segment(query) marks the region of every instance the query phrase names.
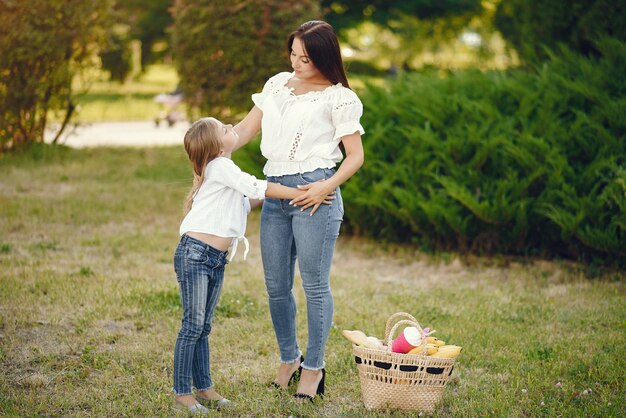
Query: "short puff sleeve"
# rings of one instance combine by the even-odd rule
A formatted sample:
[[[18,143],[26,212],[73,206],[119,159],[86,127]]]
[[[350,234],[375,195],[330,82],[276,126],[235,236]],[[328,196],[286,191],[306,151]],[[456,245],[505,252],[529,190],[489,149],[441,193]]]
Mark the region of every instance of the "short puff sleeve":
[[[358,131],[362,136],[365,132],[360,122],[360,118],[363,113],[363,106],[357,95],[351,90],[342,86],[337,93],[333,101],[332,116],[332,121],[335,128],[335,132],[333,140],[338,141],[344,136],[352,134]]]
[[[260,93],[256,93],[251,95],[251,99],[256,106],[263,111],[264,109],[264,104],[268,96],[273,94],[285,84],[287,80],[291,73],[286,72],[282,72],[275,75],[269,78],[264,85],[263,89]]]

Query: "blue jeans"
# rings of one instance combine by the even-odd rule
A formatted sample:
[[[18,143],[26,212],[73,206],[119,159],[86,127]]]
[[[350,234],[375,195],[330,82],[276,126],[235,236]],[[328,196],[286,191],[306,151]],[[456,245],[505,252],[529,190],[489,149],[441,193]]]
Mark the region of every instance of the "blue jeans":
[[[282,363],[294,363],[301,355],[296,336],[296,307],[293,291],[295,262],[297,258],[307,302],[308,342],[303,369],[318,370],[324,367],[325,346],[333,319],[333,300],[330,287],[330,271],[335,244],[343,217],[343,204],[338,187],[336,196],[331,205],[322,204],[313,216],[309,216],[311,208],[301,212],[299,207],[289,205],[289,199],[279,199],[267,198],[263,205],[261,220],[261,251],[271,316],[280,352]],[[268,181],[291,187],[311,183],[331,177],[335,173],[335,169],[318,169],[312,172],[273,177],[268,177]]]
[[[174,258],[174,266],[180,290],[180,295],[183,311],[183,316],[174,351],[174,383],[173,390],[176,395],[192,394],[192,381],[195,388],[200,391],[208,389],[213,386],[210,375],[210,360],[208,338],[215,309],[219,299],[223,282],[227,252],[218,250],[197,239],[183,235],[176,250]]]

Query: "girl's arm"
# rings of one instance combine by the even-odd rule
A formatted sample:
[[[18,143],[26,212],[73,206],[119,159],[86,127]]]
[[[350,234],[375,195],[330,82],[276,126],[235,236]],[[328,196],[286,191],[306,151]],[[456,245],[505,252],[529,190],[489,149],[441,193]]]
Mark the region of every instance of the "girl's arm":
[[[238,142],[233,151],[235,151],[250,142],[261,130],[262,111],[255,105],[246,116],[238,123],[233,127],[239,138]]]
[[[295,188],[285,186],[275,183],[268,183],[267,188],[265,193],[265,197],[272,198],[288,199],[292,199],[302,195],[306,191]],[[250,198],[249,200],[252,209],[259,207],[263,204],[263,199],[254,199]],[[334,193],[333,191],[332,196],[328,196],[323,203],[326,204],[331,204],[331,200],[335,199]]]
[[[357,172],[364,162],[364,153],[360,133],[356,132],[342,137],[342,142],[345,148],[346,156],[336,173],[331,177],[325,180],[298,187],[307,192],[293,199],[290,203],[300,207],[304,210],[312,206],[311,217],[315,212],[321,203],[326,203],[327,196]]]
[[[271,183],[267,182],[267,188],[265,192],[265,197],[270,198],[289,199],[293,199],[300,196],[305,193],[305,190],[301,189],[284,186],[276,183]],[[258,199],[250,199],[251,207],[253,209],[262,205],[264,200]],[[334,191],[324,199],[323,204],[331,204],[331,201],[337,198],[333,195],[337,194]]]

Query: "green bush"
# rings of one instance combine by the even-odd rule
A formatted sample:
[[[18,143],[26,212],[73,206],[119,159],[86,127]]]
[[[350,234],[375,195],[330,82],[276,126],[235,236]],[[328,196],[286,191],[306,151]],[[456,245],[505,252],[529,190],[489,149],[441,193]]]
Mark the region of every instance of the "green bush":
[[[367,132],[364,138],[366,161],[360,172],[344,186],[347,225],[353,232],[396,241],[413,242],[427,249],[459,249],[463,251],[550,255],[588,259],[592,257],[608,260],[618,260],[626,255],[626,89],[626,44],[615,40],[605,40],[597,45],[603,56],[598,59],[582,57],[564,50],[533,72],[486,73],[467,71],[441,77],[435,74],[410,74],[389,82],[387,89],[370,85],[362,95],[365,110],[362,122]]]
[[[21,1],[0,1],[0,78],[0,150],[19,146],[27,142],[42,141],[49,112],[59,110],[65,113],[61,118],[65,127],[74,110],[72,83],[74,76],[91,58],[102,40],[104,19],[108,16],[110,1],[48,0],[32,0],[27,2]]]
[[[246,110],[253,106],[249,95],[260,90],[269,76],[281,71],[290,71],[290,66],[286,46],[287,36],[303,22],[319,17],[318,2],[311,0],[291,2],[261,0],[222,2],[211,0],[178,0],[173,7],[174,22],[173,39],[173,48],[176,66],[181,79],[181,87],[188,102],[202,113],[228,117],[228,108],[238,111]]]

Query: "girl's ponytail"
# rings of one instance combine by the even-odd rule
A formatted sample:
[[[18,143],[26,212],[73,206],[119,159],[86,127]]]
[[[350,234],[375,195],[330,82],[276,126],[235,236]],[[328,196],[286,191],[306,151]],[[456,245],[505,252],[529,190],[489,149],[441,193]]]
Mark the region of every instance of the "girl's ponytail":
[[[184,139],[184,146],[193,168],[194,178],[193,186],[187,196],[184,203],[183,210],[183,219],[191,209],[193,204],[193,200],[203,183],[205,178],[205,172],[207,164],[219,155],[220,151],[223,149],[223,145],[218,135],[218,124],[211,118],[202,118],[192,124],[186,133]]]

